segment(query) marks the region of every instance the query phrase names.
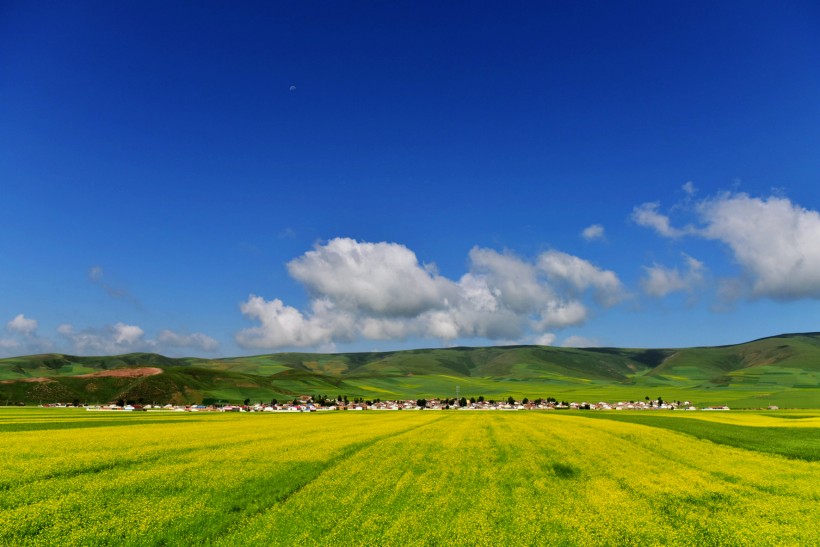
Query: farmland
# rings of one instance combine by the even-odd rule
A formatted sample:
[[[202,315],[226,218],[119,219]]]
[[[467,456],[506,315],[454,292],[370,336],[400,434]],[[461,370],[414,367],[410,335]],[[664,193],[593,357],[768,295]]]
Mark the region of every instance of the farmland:
[[[814,333],[780,335],[731,346],[671,349],[575,348],[528,346],[427,349],[386,352],[325,354],[288,353],[215,359],[177,358],[145,353],[94,357],[57,354],[23,356],[0,359],[0,404],[72,402],[98,404],[122,400],[138,403],[184,404],[253,401],[290,400],[302,394],[345,395],[351,398],[378,399],[452,397],[458,385],[462,395],[500,399],[552,397],[570,401],[626,401],[662,397],[666,400],[692,401],[700,405],[729,405],[733,408],[764,408],[770,405],[792,408],[816,408],[820,406],[820,334]]]
[[[820,492],[816,486],[820,472],[816,446],[820,424],[812,412],[772,413],[666,413],[662,416],[617,413],[616,419],[591,418],[592,413],[532,412],[339,412],[316,414],[92,413],[71,409],[0,409],[0,491],[0,545],[73,545],[442,544],[579,545],[708,544],[803,545],[820,543]],[[755,450],[748,437],[768,428],[782,432],[764,451]],[[746,434],[726,434],[737,427]]]

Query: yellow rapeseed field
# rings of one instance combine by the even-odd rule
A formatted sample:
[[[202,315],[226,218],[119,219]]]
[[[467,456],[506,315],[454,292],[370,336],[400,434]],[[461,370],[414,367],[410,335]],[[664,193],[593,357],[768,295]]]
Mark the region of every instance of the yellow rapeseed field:
[[[88,416],[80,411],[0,411],[0,545],[763,545],[820,545],[820,464],[716,444],[670,430],[554,412],[377,411],[287,415],[253,414],[142,414],[130,416]]]

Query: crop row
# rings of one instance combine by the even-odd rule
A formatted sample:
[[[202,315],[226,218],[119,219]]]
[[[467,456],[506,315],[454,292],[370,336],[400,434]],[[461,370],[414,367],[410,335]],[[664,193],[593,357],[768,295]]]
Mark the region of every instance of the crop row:
[[[320,415],[213,415],[147,423],[116,420],[105,426],[72,428],[70,419],[59,430],[4,432],[0,460],[0,545],[120,545],[395,544],[524,545],[556,543],[581,545],[706,544],[803,545],[820,543],[815,523],[820,521],[819,463],[785,458],[716,444],[657,427],[545,413],[339,413]],[[75,414],[78,426],[89,419]]]

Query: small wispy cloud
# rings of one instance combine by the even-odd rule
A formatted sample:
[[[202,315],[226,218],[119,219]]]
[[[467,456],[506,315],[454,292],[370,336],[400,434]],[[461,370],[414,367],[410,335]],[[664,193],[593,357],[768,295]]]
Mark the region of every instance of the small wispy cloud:
[[[105,272],[101,266],[95,265],[88,269],[88,278],[91,283],[99,287],[110,297],[114,299],[126,301],[132,304],[138,308],[142,307],[138,299],[131,294],[126,288],[112,284],[105,279]]]
[[[605,239],[605,231],[603,226],[599,224],[594,224],[585,228],[581,233],[581,237],[587,241],[592,241]]]
[[[631,217],[634,222],[641,226],[655,230],[659,235],[670,238],[679,238],[692,232],[691,228],[685,228],[683,229],[672,226],[670,218],[666,215],[659,212],[660,204],[657,202],[646,202],[634,208]]]

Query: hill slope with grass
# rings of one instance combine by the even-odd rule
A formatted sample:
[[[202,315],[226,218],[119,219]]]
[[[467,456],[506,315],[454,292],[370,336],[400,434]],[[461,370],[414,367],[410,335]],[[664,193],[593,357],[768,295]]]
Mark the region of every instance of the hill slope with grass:
[[[569,400],[635,400],[647,397],[698,401],[704,404],[723,403],[752,408],[776,403],[783,406],[820,408],[820,333],[783,334],[731,346],[664,349],[590,348],[583,349],[531,346],[425,349],[388,352],[327,354],[287,353],[217,359],[173,358],[147,353],[94,357],[48,354],[0,359],[0,405],[7,401],[32,403],[60,401],[105,402],[121,399],[147,402],[178,403],[286,399],[302,394],[344,395],[369,399],[382,398],[453,397],[457,385],[462,395],[552,397]]]

